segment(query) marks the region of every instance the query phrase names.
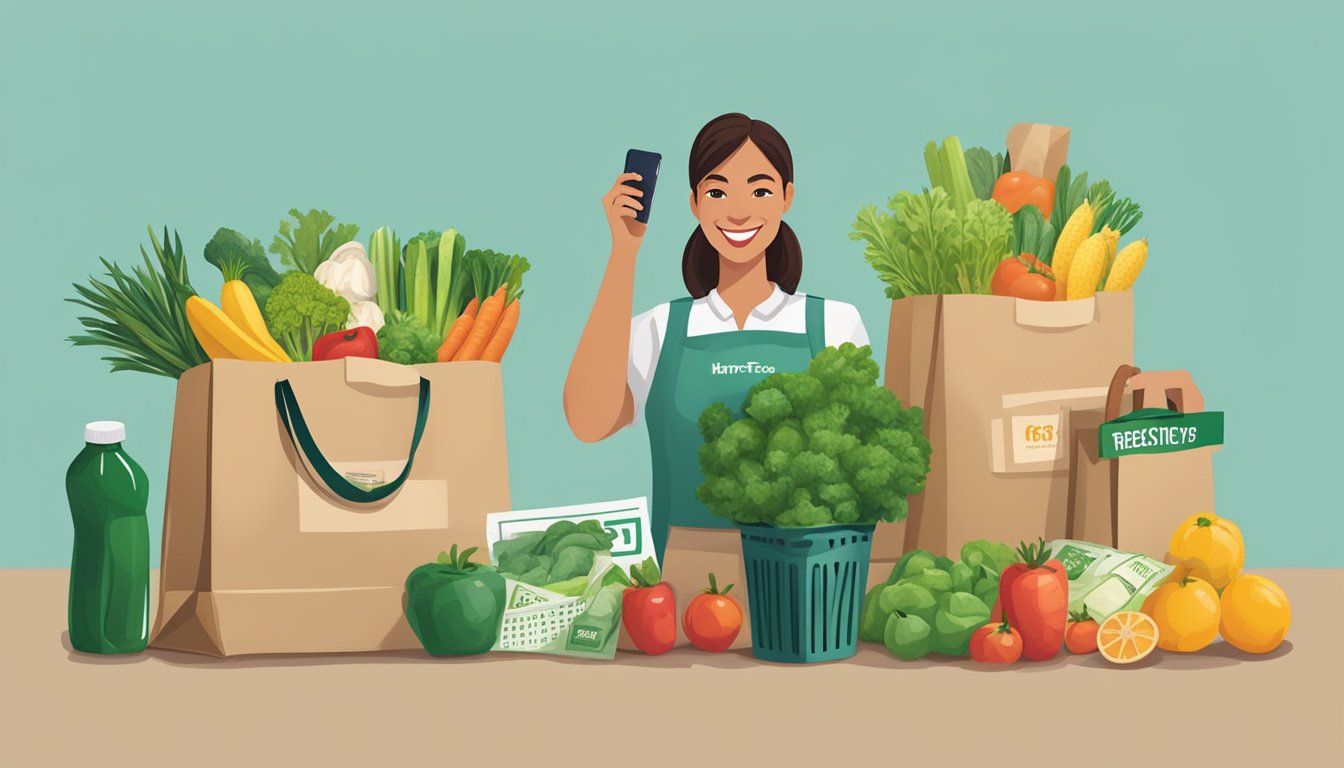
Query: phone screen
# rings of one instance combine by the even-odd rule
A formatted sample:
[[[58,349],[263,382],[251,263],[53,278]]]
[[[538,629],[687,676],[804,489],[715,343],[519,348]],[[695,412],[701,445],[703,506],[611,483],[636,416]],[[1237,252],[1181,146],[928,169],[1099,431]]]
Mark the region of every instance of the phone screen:
[[[635,220],[644,223],[648,222],[652,204],[654,191],[661,162],[661,154],[635,149],[631,149],[627,152],[624,171],[638,173],[643,178],[639,181],[626,182],[631,186],[638,188],[643,192],[643,196],[639,198],[644,207],[636,213]]]

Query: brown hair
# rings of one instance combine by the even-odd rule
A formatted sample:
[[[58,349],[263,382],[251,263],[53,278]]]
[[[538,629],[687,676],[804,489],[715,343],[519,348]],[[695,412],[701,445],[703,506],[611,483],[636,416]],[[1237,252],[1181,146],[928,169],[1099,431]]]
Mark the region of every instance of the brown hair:
[[[778,131],[766,122],[752,119],[742,113],[728,113],[713,119],[702,128],[692,145],[689,162],[689,178],[692,191],[711,172],[749,140],[757,147],[780,175],[780,185],[786,185],[793,180],[793,163],[788,145]],[[717,286],[719,278],[719,255],[698,225],[685,245],[682,268],[684,283],[693,298],[702,298]],[[802,252],[797,237],[787,223],[781,221],[778,236],[767,246],[765,255],[767,278],[791,295],[796,291],[802,272]]]

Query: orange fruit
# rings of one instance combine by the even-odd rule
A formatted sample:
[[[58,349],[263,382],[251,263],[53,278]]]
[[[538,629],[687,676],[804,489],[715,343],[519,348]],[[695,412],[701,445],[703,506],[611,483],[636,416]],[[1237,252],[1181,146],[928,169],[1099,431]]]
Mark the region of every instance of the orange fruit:
[[[1187,577],[1175,582],[1169,581],[1160,586],[1144,601],[1142,612],[1153,618],[1159,629],[1160,637],[1158,644],[1164,651],[1193,652],[1201,650],[1213,642],[1218,634],[1221,607],[1218,593],[1209,583],[1197,578]]]
[[[1244,575],[1233,580],[1223,592],[1221,600],[1221,619],[1220,630],[1224,640],[1237,649],[1250,653],[1267,653],[1277,648],[1285,638],[1291,622],[1291,607],[1284,591],[1273,581],[1257,575]]]
[[[1245,549],[1241,532],[1235,523],[1211,513],[1200,513],[1190,517],[1175,531],[1169,546],[1169,562],[1178,565],[1173,581],[1189,576],[1204,580],[1220,591],[1237,576],[1244,565]]]
[[[1097,637],[1098,650],[1105,660],[1118,664],[1128,664],[1136,662],[1148,656],[1158,644],[1160,637],[1159,627],[1151,617],[1143,613],[1134,611],[1120,611],[1105,619],[1099,626]]]

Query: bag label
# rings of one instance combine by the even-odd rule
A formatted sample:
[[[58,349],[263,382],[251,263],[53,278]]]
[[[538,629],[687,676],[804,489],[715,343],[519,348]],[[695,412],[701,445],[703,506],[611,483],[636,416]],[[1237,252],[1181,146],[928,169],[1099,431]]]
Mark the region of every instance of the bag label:
[[[1099,456],[1104,459],[1112,459],[1130,455],[1172,453],[1223,444],[1224,418],[1223,412],[1204,412],[1184,414],[1164,409],[1141,409],[1118,419],[1102,424],[1099,430]]]
[[[1053,463],[1059,458],[1061,444],[1060,413],[1020,416],[1014,416],[1011,420],[1013,435],[1011,439],[1014,462],[1018,464]]]

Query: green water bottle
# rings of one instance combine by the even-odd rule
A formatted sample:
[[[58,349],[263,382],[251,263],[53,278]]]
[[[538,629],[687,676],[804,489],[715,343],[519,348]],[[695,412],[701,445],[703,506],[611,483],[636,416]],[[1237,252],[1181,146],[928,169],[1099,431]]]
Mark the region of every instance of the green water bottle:
[[[146,512],[148,500],[148,479],[142,468],[124,451],[125,427],[121,422],[99,421],[85,426],[85,446],[67,470],[66,487],[74,525],[74,546],[70,577],[68,621],[70,643],[77,651],[102,654],[133,653],[144,650],[148,641],[149,542]]]

